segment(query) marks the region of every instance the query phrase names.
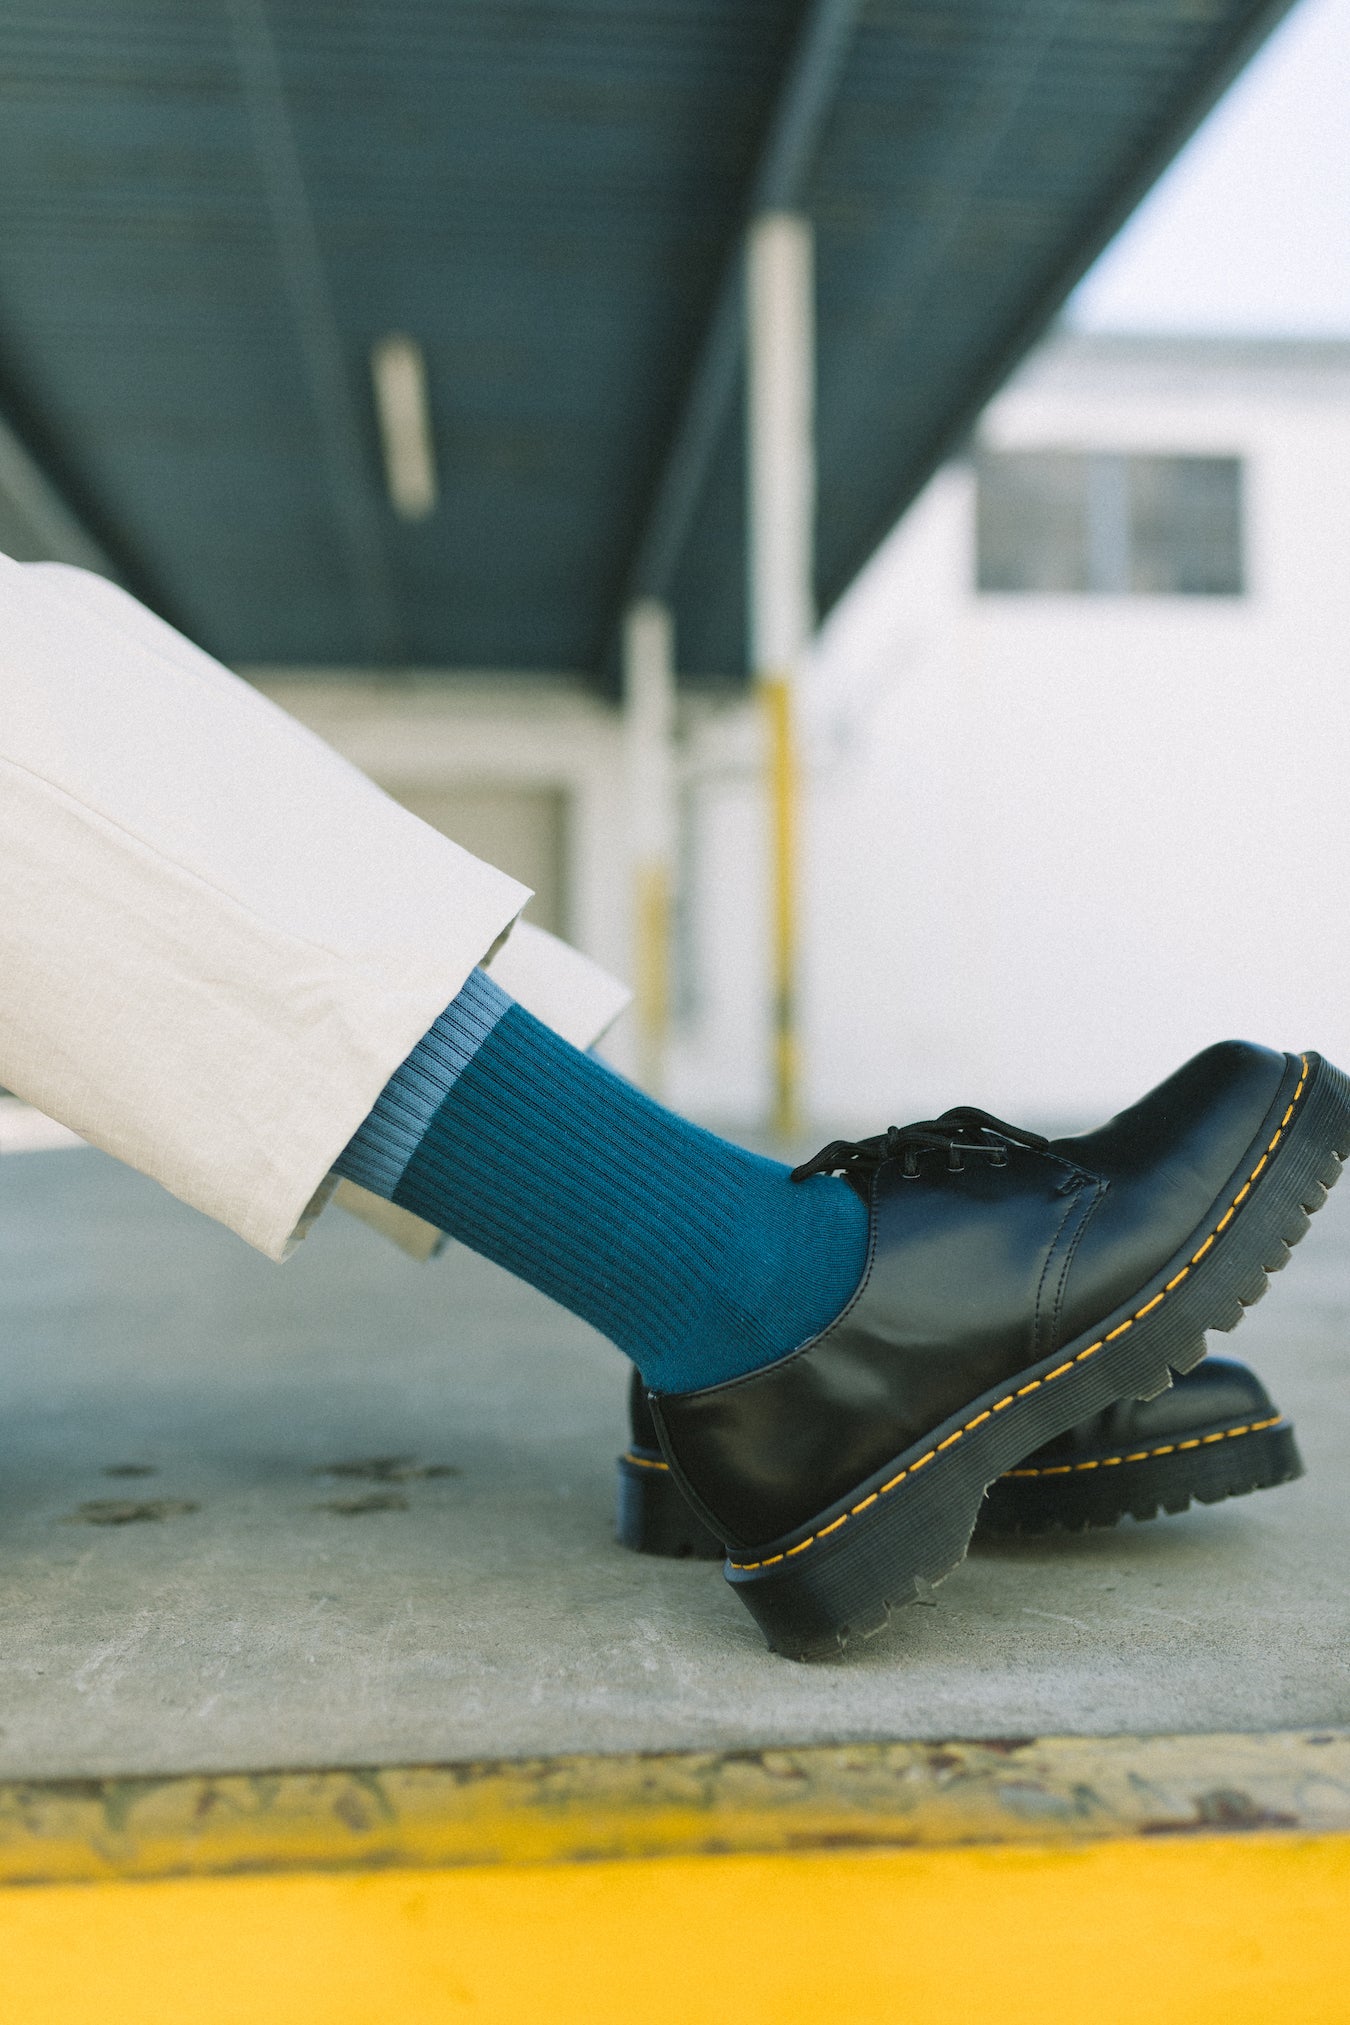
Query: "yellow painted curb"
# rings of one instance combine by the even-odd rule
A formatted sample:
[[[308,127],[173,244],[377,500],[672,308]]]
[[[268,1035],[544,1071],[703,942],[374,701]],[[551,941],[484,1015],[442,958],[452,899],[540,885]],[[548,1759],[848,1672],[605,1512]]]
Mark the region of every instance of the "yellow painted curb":
[[[418,2025],[463,2016],[487,2025],[528,2020],[757,2025],[989,2019],[1012,2025],[1089,2013],[1093,2025],[1313,2025],[1350,2019],[1350,1736],[1330,1734],[1033,1740],[548,1760],[419,1768],[16,1784],[0,1787],[0,2002],[9,2025]]]
[[[482,2025],[602,2025],[637,2019],[644,2025],[891,2025],[1044,2024],[1048,2016],[1107,2025],[1328,2025],[1350,2016],[1350,1838],[1257,1837],[712,1858],[107,1885],[0,1892],[0,1971],[6,2018],[27,2025],[433,2025],[461,2017]]]
[[[0,1784],[0,1885],[298,1870],[548,1863],[686,1855],[1029,1842],[1262,1830],[1350,1831],[1350,1733],[1319,1733],[885,1743],[752,1751],[581,1756],[429,1766]]]

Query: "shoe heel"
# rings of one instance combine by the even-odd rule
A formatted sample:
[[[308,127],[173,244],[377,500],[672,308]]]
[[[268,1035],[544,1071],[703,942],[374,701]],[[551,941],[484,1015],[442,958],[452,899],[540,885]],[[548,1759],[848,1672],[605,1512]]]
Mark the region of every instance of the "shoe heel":
[[[784,1657],[804,1660],[833,1656],[886,1628],[893,1613],[905,1605],[931,1601],[933,1589],[964,1559],[978,1515],[985,1486],[973,1481],[955,1491],[951,1480],[934,1488],[918,1477],[870,1526],[848,1529],[839,1540],[817,1539],[812,1551],[796,1556],[791,1549],[745,1566],[728,1559],[725,1575],[758,1623],[771,1649]]]
[[[659,1451],[634,1448],[618,1458],[615,1531],[618,1543],[632,1551],[668,1558],[722,1561],[726,1553],[723,1544],[690,1507]]]

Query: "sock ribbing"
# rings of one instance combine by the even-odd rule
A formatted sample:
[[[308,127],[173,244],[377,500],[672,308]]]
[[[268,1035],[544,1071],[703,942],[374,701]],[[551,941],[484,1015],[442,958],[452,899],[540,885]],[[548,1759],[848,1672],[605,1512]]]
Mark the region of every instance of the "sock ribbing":
[[[343,1154],[338,1170],[347,1178],[389,1201],[434,1115],[498,1021],[515,1002],[480,969],[474,970],[457,996],[386,1085],[364,1125]]]
[[[864,1206],[843,1182],[823,1176],[795,1185],[781,1165],[745,1151],[675,1116],[507,1000],[504,1008],[475,1000],[468,1012],[479,1038],[469,1057],[454,1003],[423,1045],[403,1066],[338,1167],[353,1179],[378,1175],[379,1192],[446,1230],[588,1320],[637,1362],[648,1384],[679,1392],[740,1375],[784,1355],[831,1321],[854,1291],[865,1261],[867,1221]],[[430,1116],[424,1115],[427,1093],[444,1091]]]

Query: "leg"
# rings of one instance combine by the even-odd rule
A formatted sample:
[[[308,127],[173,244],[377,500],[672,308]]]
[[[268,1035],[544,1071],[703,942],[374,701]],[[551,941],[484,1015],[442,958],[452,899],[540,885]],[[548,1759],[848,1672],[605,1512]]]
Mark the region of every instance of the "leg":
[[[280,1258],[342,1149],[397,1065],[519,913],[526,890],[414,820],[300,726],[117,591],[82,572],[0,562],[0,1082]]]
[[[1230,1328],[1298,1239],[1350,1148],[1350,1085],[1325,1061],[1231,1043],[1210,1049],[1101,1131],[1052,1143],[966,1107],[865,1142],[835,1144],[791,1175],[675,1118],[533,1019],[478,967],[519,910],[521,889],[425,829],[231,677],[190,669],[16,565],[0,567],[9,714],[0,733],[0,869],[8,886],[0,916],[0,1079],[279,1257],[333,1167],[490,1255],[597,1323],[642,1369],[665,1459],[714,1532],[733,1547],[728,1576],[777,1646],[798,1653],[835,1649],[941,1578],[963,1554],[987,1483],[1118,1398],[1151,1396],[1201,1357],[1206,1328]]]

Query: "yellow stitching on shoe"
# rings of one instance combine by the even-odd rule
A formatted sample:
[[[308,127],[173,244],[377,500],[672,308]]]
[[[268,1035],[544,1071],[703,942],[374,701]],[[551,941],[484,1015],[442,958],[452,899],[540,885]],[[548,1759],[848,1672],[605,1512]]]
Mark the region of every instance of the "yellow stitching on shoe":
[[[1164,1294],[1171,1292],[1204,1256],[1262,1171],[1280,1140],[1307,1084],[1309,1072],[1307,1057],[1302,1057],[1300,1079],[1282,1123],[1220,1224],[1210,1234],[1187,1266],[1164,1288]],[[947,1448],[970,1428],[980,1424],[983,1419],[1008,1407],[1017,1399],[1038,1388],[1094,1354],[1106,1343],[1121,1335],[1162,1299],[1160,1295],[1132,1318],[1098,1341],[1076,1354],[1071,1362],[994,1403],[993,1407],[979,1416],[941,1446]],[[742,1564],[732,1562],[728,1565],[742,1572],[773,1565],[779,1561],[799,1554],[828,1532],[834,1531],[857,1511],[865,1508],[875,1498],[869,1498],[828,1526],[813,1533],[793,1547],[764,1561]],[[930,1461],[938,1451],[934,1448],[880,1487],[874,1497],[884,1496]],[[1149,1453],[1156,1456],[1174,1453],[1177,1446],[1183,1449],[1200,1446],[1199,1438],[1194,1441],[1156,1448]],[[1234,1432],[1250,1432],[1275,1425],[1277,1421],[1266,1421]],[[1062,1473],[1047,1469],[1042,1472],[1022,1470],[1005,1474],[1022,1476],[1041,1473]],[[1090,1463],[1068,1466],[1079,1470],[1099,1466],[1096,1460]],[[1131,1456],[1128,1460],[1144,1459]]]
[[[1094,1468],[1142,1461],[1267,1430],[1281,1424],[1281,1416],[1277,1415],[1267,1419],[1226,1429],[1196,1440],[1164,1445],[1148,1450],[1135,1451],[1120,1455],[1098,1458],[1079,1464],[1017,1468],[1003,1473],[1006,1477],[1029,1478],[1071,1473]]]
[[[971,1431],[991,1417],[991,1410],[985,1410],[965,1425],[965,1431]],[[1057,1376],[1058,1372],[1050,1375]]]
[[[670,1465],[663,1460],[655,1460],[640,1456],[628,1450],[621,1460],[643,1468],[660,1471],[669,1471]]]
[[[965,1431],[964,1428],[955,1432],[937,1445],[939,1453],[954,1444],[961,1439]]]
[[[1155,1308],[1165,1297],[1165,1293],[1160,1293],[1136,1313],[1134,1320],[1140,1320]]]
[[[856,1514],[861,1512],[877,1501],[879,1493],[874,1492],[858,1504],[851,1508],[851,1513]]]

